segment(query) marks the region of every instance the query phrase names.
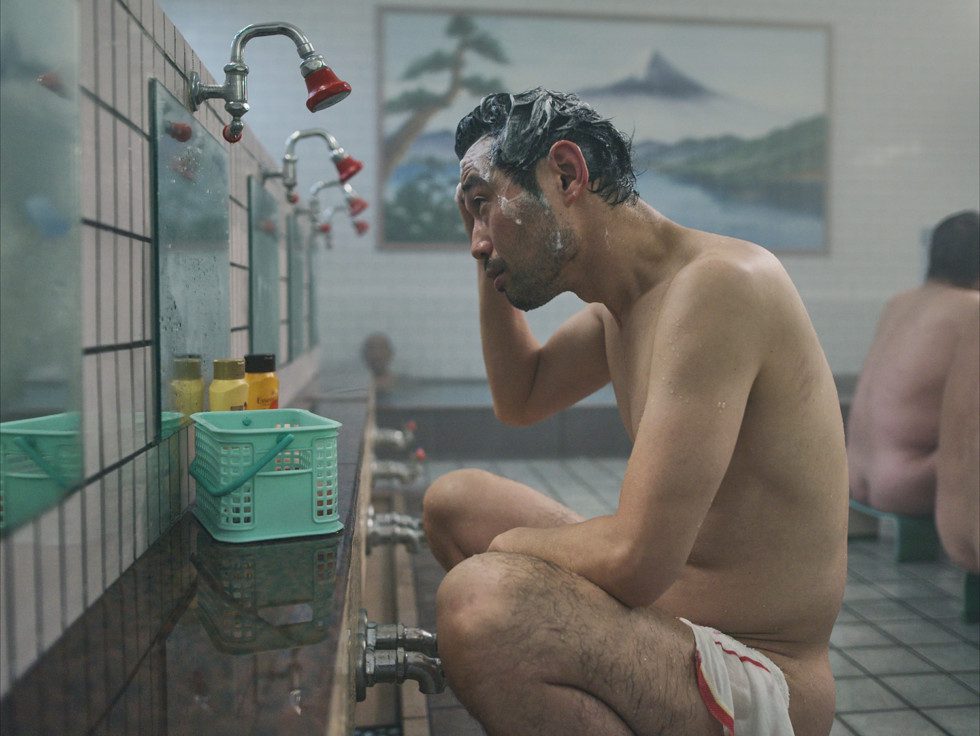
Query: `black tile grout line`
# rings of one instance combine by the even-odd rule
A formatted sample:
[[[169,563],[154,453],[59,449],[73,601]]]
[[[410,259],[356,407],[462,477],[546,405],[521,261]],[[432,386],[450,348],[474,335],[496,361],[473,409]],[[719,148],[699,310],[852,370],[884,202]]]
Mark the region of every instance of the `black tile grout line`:
[[[141,243],[145,245],[150,245],[154,242],[151,236],[142,235],[135,232],[130,231],[96,220],[89,218],[82,218],[81,221],[83,225],[91,227],[99,231],[112,233]]]

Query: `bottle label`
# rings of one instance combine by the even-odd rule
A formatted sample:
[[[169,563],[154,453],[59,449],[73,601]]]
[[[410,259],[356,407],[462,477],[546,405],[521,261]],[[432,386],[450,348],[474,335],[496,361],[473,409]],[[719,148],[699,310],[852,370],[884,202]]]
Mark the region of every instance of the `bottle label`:
[[[261,396],[257,397],[258,409],[275,409],[279,407],[278,398],[278,394],[267,396]]]

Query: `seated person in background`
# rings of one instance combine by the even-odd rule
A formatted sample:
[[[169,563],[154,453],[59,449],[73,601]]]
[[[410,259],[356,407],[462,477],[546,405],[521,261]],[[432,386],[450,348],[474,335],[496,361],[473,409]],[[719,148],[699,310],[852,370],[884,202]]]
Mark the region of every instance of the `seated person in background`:
[[[615,513],[587,519],[526,485],[478,470],[458,470],[434,481],[423,501],[430,550],[448,570],[436,596],[439,648],[450,687],[490,734],[513,736],[671,735],[828,736],[834,714],[835,688],[828,658],[828,639],[842,599],[846,569],[847,474],[842,421],[834,379],[800,297],[778,259],[756,244],[684,227],[668,219],[637,196],[628,139],[577,97],[542,90],[488,96],[457,127],[456,152],[461,160],[457,200],[476,261],[483,351],[496,415],[508,424],[525,425],[547,418],[612,381],[632,448]],[[542,345],[532,335],[524,314],[568,290],[587,303]]]
[[[395,383],[395,377],[390,368],[391,363],[394,356],[394,348],[389,337],[385,333],[376,332],[369,335],[363,342],[361,355],[365,363],[369,368],[374,378],[376,389],[382,392],[392,389]]]
[[[848,418],[847,437],[851,497],[881,511],[915,515],[930,514],[934,510],[939,419],[943,390],[957,341],[976,314],[980,300],[980,213],[968,210],[944,219],[932,232],[927,275],[924,285],[894,296],[886,305],[860,376]]]
[[[980,573],[980,309],[975,309],[957,345],[944,390],[940,419],[937,467],[936,524],[943,547],[956,565],[975,574]]]

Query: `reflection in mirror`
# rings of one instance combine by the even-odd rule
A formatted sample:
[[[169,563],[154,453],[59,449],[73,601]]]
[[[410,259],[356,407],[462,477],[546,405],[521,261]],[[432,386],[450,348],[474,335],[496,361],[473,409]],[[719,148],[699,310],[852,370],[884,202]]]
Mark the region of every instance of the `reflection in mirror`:
[[[307,209],[297,209],[287,217],[288,278],[289,348],[289,361],[295,360],[309,348],[309,322],[308,315],[309,303],[306,286],[307,270],[306,250],[311,240],[312,222]]]
[[[229,282],[230,275],[228,202],[229,198],[228,154],[225,149],[160,82],[152,80],[150,86],[153,115],[151,134],[154,190],[153,205],[155,238],[157,244],[159,380],[161,421],[159,425],[162,439],[176,431],[192,412],[203,410],[203,387],[208,382],[213,359],[229,358],[230,342]]]
[[[280,321],[279,308],[279,244],[280,240],[279,211],[276,198],[263,187],[259,178],[252,176],[248,181],[249,213],[250,292],[250,353],[278,354]]]
[[[33,3],[4,3],[0,43],[0,204],[0,408],[0,532],[9,532],[59,501],[69,491],[81,484],[83,472],[80,428],[82,347],[81,342],[79,158],[79,118],[77,64],[77,4],[38,0]]]

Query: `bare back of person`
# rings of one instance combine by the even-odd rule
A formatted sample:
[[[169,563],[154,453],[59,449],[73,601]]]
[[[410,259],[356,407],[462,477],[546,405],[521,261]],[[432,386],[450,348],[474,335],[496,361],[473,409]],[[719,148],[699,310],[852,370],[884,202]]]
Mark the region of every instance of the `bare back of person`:
[[[891,299],[882,313],[873,343],[861,372],[848,420],[848,447],[851,495],[857,500],[884,511],[909,514],[927,514],[934,510],[936,479],[936,455],[943,388],[959,334],[979,303],[977,291],[930,281],[921,287],[899,294]]]

